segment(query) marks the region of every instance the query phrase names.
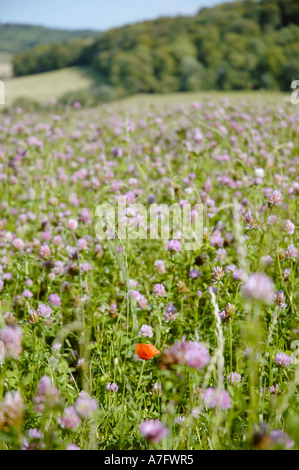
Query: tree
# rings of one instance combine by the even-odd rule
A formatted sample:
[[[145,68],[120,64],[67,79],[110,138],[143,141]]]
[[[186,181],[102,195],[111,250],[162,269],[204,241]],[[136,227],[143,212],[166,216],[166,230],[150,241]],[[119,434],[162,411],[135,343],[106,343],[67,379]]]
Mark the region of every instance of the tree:
[[[200,90],[204,88],[205,74],[205,68],[202,64],[198,62],[196,58],[187,56],[188,57],[183,58],[181,64],[182,73],[181,78],[181,91],[195,91]]]

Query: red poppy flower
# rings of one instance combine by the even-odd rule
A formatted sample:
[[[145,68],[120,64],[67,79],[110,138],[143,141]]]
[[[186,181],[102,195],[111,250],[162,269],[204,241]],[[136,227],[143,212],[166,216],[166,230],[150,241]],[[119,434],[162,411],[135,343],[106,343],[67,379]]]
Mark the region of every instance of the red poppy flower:
[[[160,352],[154,345],[150,344],[144,344],[140,343],[135,345],[135,351],[136,353],[140,359],[148,360],[155,356],[156,355],[160,354]]]

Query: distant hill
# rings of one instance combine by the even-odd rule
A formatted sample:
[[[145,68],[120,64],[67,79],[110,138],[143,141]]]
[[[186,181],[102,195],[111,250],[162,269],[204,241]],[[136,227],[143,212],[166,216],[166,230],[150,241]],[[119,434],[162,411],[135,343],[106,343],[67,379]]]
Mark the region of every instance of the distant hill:
[[[114,88],[116,97],[139,93],[166,93],[212,89],[225,90],[263,89],[290,90],[291,81],[299,79],[299,0],[246,0],[221,4],[210,8],[203,8],[194,16],[182,16],[161,18],[112,29],[88,40],[78,37],[72,39],[69,43],[57,44],[44,44],[46,40],[34,47],[16,56],[13,61],[15,75],[20,76],[50,71],[73,66],[92,66],[103,79],[107,85]]]
[[[0,24],[0,52],[6,52],[14,55],[25,51],[39,44],[61,43],[70,41],[74,39],[98,36],[100,32],[91,30],[69,30],[46,28],[46,27],[30,25],[12,24]]]

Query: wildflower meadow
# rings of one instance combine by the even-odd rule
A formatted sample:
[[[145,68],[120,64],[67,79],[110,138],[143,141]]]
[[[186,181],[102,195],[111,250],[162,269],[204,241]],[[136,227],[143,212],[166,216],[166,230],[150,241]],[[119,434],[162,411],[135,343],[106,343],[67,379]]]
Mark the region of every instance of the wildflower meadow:
[[[255,99],[205,96],[200,102],[149,106],[109,104],[86,109],[77,102],[70,106],[52,102],[44,109],[29,111],[16,106],[0,115],[0,449],[45,450],[295,450],[299,448],[299,360],[298,283],[299,107],[283,97],[274,103],[263,99]],[[182,225],[178,226],[168,208],[174,205],[179,211],[188,206],[189,222],[201,221],[188,237]],[[98,207],[112,207],[126,234],[120,237],[119,226],[99,214]],[[121,213],[116,201],[124,201]],[[198,244],[190,246],[191,234]]]

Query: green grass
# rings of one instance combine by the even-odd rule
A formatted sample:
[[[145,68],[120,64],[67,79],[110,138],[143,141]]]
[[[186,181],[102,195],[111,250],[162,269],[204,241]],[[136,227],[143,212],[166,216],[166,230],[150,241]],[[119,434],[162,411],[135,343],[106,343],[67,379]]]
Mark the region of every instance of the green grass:
[[[0,51],[0,78],[9,78],[11,77],[13,72],[12,67],[12,59],[13,55],[11,53]]]
[[[182,104],[189,104],[196,101],[201,101],[209,97],[214,101],[216,101],[228,98],[236,103],[245,100],[253,104],[262,100],[266,103],[271,103],[276,104],[289,101],[290,97],[290,94],[277,91],[225,91],[203,90],[205,91],[193,92],[181,92],[165,94],[138,94],[121,99],[116,101],[115,104],[135,107],[164,106],[175,104],[181,105]]]
[[[77,66],[49,72],[21,77],[17,77],[5,80],[6,100],[6,105],[11,106],[17,98],[25,98],[32,99],[40,103],[46,103],[52,98],[58,99],[67,93],[85,90],[104,83],[102,78],[96,73],[92,67],[77,67]],[[290,96],[288,93],[284,93],[277,91],[219,91],[207,90],[197,92],[181,92],[165,94],[138,94],[117,100],[114,105],[138,108],[153,106],[164,106],[170,104],[189,104],[195,101],[200,101],[204,98],[209,98],[219,101],[226,97],[236,103],[243,99],[252,103],[262,100],[268,103],[279,103],[288,101]],[[12,57],[8,54],[0,52],[0,77],[2,65],[7,72],[9,69],[9,61]]]
[[[299,330],[296,298],[298,294],[298,234],[298,107],[285,103],[283,94],[279,105],[272,103],[277,95],[252,93],[243,104],[246,93],[219,94],[201,101],[201,110],[191,106],[170,106],[170,97],[139,96],[110,105],[79,109],[69,107],[22,113],[1,113],[0,197],[0,345],[5,356],[0,357],[0,450],[27,448],[63,449],[73,442],[82,449],[118,450],[178,450],[299,448],[299,377],[298,358]],[[148,197],[151,192],[164,208],[187,200],[192,207],[202,200],[204,235],[201,250],[182,250],[174,254],[168,251],[162,238],[135,239],[135,217],[129,217],[128,238],[99,237],[100,216],[96,209],[102,202],[117,210],[117,195],[127,195],[127,208],[151,213]],[[149,434],[140,431],[140,424],[156,418],[168,429],[155,443]],[[153,344],[161,353],[151,359],[139,361],[134,355],[136,343]],[[243,277],[231,274],[234,267],[250,274],[264,272],[266,277],[255,278],[254,287],[244,290]],[[94,398],[98,408],[82,415],[82,390]],[[80,423],[62,423],[74,406]],[[216,390],[226,396],[226,402],[205,400]],[[176,313],[169,322],[165,310],[168,303],[176,307]],[[196,100],[200,94],[183,95],[175,94],[172,99]],[[159,219],[146,216],[141,224],[146,229]],[[152,327],[152,335],[145,337],[139,331],[145,325]],[[234,385],[228,378],[233,371],[241,376]],[[271,302],[273,291],[280,291],[280,302]],[[159,105],[158,109],[145,109],[152,99]],[[234,96],[235,106],[218,99]],[[203,346],[209,351],[209,365],[201,352]],[[46,374],[48,388],[37,386]],[[36,433],[37,428],[42,439],[33,439],[29,431]],[[125,103],[131,103],[123,113],[116,110]],[[201,363],[189,361],[199,355],[205,360]],[[156,270],[158,260],[164,262],[165,269]],[[256,169],[264,170],[258,185]],[[124,154],[115,158],[115,148],[120,148]],[[256,285],[257,279],[264,281],[265,290]],[[288,364],[276,359],[283,352]],[[117,392],[108,388],[111,383],[117,384]],[[189,276],[195,268],[200,276]],[[203,140],[197,143],[199,129]],[[127,213],[121,208],[117,216]]]
[[[87,89],[91,87],[99,84],[100,80],[99,76],[95,73],[91,67],[70,67],[64,69],[38,74],[31,75],[23,77],[16,77],[5,81],[6,101],[6,105],[11,105],[17,98],[27,98],[32,99],[41,103],[46,103],[52,98],[59,98],[64,94],[70,92]]]

